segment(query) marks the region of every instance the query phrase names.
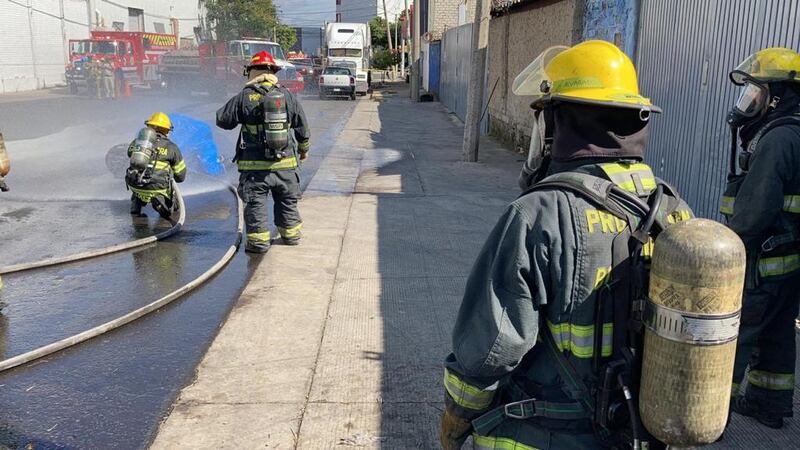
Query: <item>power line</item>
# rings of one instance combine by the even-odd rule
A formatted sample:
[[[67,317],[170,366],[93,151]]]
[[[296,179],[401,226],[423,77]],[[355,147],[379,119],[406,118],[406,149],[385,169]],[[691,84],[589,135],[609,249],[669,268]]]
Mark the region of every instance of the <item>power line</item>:
[[[56,15],[45,11],[34,8],[26,4],[19,3],[18,1],[12,0],[6,0],[11,3],[24,8],[29,9],[40,14],[50,17],[77,25],[89,27],[87,23],[83,23],[69,19],[65,17],[62,18],[60,15]]]
[[[172,19],[184,21],[189,21],[193,20],[195,21],[199,21],[198,17],[190,18],[182,18],[167,16],[156,14],[148,13],[142,10],[144,15],[149,17],[165,19],[169,20]],[[111,0],[100,0],[103,2],[119,8],[126,9],[130,9],[133,7],[119,3],[115,2]],[[138,9],[137,7],[132,9]]]

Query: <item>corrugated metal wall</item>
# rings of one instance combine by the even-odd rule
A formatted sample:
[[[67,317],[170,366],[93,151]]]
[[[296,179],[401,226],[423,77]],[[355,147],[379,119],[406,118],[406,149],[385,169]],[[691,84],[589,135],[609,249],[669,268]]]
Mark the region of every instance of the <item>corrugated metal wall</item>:
[[[472,35],[472,24],[470,23],[458,27],[449,29],[443,34],[441,48],[441,56],[439,96],[440,100],[448,109],[454,113],[463,121],[466,115],[466,107],[471,55]]]
[[[718,218],[717,210],[718,200],[725,183],[730,134],[725,121],[726,115],[735,100],[736,91],[728,79],[728,72],[748,55],[762,48],[780,46],[796,49],[800,46],[800,0],[642,0],[640,20],[637,66],[641,91],[664,109],[664,114],[656,116],[653,121],[647,159],[658,175],[676,186],[699,216]]]

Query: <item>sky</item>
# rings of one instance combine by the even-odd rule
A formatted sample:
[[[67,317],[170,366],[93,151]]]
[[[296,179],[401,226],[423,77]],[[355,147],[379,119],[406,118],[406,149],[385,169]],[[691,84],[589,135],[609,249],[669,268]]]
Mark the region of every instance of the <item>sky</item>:
[[[278,8],[281,21],[292,26],[315,26],[322,27],[325,21],[334,21],[336,8],[336,0],[273,0]],[[404,7],[404,0],[386,0],[386,5],[391,21],[395,15],[400,13]],[[379,14],[383,14],[383,0],[377,0]],[[414,0],[408,0],[410,6]]]

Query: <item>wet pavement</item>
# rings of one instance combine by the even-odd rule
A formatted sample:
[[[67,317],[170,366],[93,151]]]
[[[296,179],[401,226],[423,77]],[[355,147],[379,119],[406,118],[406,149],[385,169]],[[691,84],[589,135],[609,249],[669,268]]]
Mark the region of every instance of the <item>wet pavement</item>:
[[[204,286],[167,307],[118,330],[26,366],[0,374],[0,444],[16,448],[144,448],[181,387],[191,381],[195,367],[249,278],[251,259],[241,251],[224,270]],[[203,97],[165,98],[147,92],[136,98],[104,102],[39,93],[26,100],[18,95],[0,106],[0,120],[12,158],[11,193],[0,197],[0,265],[39,260],[120,243],[169,227],[150,209],[150,219],[133,219],[128,215],[127,193],[119,176],[118,158],[113,157],[136,133],[145,117],[158,109],[194,117],[210,125],[221,156],[229,161],[237,134],[213,129],[214,112],[219,105]],[[151,302],[191,280],[217,262],[235,238],[236,217],[234,197],[222,184],[237,182],[235,168],[225,161],[225,173],[212,177],[198,172],[200,165],[188,153],[189,177],[182,187],[187,202],[187,222],[179,236],[141,249],[54,268],[4,276],[6,287],[0,296],[4,306],[0,321],[0,356],[7,358],[63,338],[115,318]],[[320,101],[304,96],[302,100],[312,127],[312,158],[304,165],[302,179],[304,188],[353,110],[352,102]]]

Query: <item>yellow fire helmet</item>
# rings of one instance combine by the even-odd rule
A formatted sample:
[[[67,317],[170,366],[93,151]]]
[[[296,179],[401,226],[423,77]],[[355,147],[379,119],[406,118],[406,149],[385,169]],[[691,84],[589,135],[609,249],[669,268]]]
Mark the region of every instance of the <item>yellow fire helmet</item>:
[[[791,81],[800,82],[800,54],[793,50],[785,48],[776,47],[772,48],[763,49],[749,56],[730,73],[730,78],[733,83],[737,85],[742,85],[749,79],[763,83],[786,81]]]
[[[162,112],[156,112],[144,123],[148,126],[154,127],[169,131],[173,129],[170,118],[169,119],[168,115]]]
[[[558,100],[606,106],[636,109],[657,112],[662,111],[639,93],[636,70],[627,55],[609,41],[589,40],[571,47],[561,46],[550,47],[539,55],[536,59],[517,76],[511,89],[516,95],[534,97],[533,106],[540,106],[550,100]]]

